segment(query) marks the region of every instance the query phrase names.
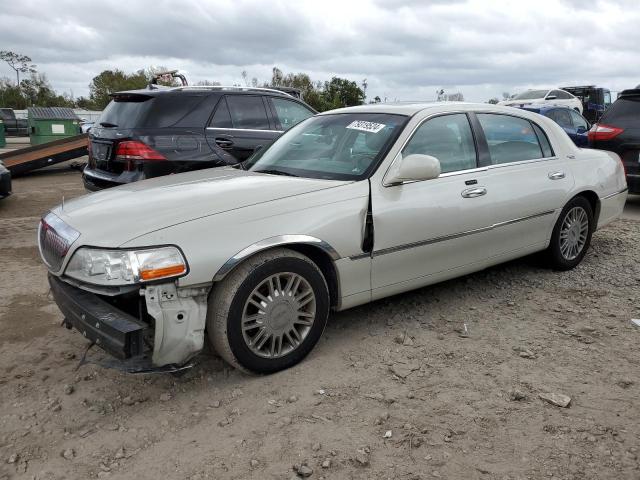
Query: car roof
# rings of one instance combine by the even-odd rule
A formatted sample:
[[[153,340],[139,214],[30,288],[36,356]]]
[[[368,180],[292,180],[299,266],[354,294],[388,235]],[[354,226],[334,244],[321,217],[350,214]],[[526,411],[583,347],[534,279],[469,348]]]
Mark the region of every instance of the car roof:
[[[479,111],[483,112],[512,114],[516,111],[523,111],[522,109],[506,106],[483,103],[457,102],[420,102],[416,103],[380,103],[370,104],[341,108],[320,113],[319,115],[329,115],[339,113],[376,113],[397,114],[411,116],[421,112],[437,113],[440,112],[474,112]]]

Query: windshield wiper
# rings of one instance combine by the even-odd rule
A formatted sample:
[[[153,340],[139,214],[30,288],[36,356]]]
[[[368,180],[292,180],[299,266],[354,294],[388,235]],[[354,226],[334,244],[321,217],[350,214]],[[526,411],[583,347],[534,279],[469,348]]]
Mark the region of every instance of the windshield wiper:
[[[119,127],[117,126],[119,125],[108,122],[100,122],[100,125],[106,128],[112,128]]]
[[[254,172],[261,173],[271,174],[276,175],[281,175],[285,176],[298,177],[298,175],[278,170],[270,169],[267,169],[263,170],[254,170]]]

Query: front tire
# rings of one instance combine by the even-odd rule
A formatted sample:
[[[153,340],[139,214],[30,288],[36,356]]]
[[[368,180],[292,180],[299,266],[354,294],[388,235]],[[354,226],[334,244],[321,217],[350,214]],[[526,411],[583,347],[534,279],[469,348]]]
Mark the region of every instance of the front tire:
[[[588,200],[581,196],[577,196],[568,202],[563,209],[554,227],[550,244],[545,253],[547,260],[551,267],[557,270],[571,270],[581,262],[588,249],[594,229],[594,220],[592,207]]]
[[[326,325],[330,306],[328,286],[320,270],[309,258],[290,249],[280,248],[256,254],[235,269],[211,291],[207,316],[207,328],[210,341],[218,354],[231,365],[245,371],[262,374],[271,373],[291,367],[301,361],[313,348],[318,341]]]

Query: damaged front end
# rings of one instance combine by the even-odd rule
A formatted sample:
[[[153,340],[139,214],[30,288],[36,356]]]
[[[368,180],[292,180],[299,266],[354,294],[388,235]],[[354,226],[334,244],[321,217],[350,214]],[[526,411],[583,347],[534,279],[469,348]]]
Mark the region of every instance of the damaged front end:
[[[178,288],[178,279],[188,274],[189,267],[183,252],[175,245],[150,246],[131,249],[112,249],[84,246],[71,251],[71,247],[82,234],[51,212],[40,221],[38,243],[41,255],[50,271],[48,278],[53,296],[65,318],[64,324],[69,328],[76,328],[94,345],[98,346],[113,356],[119,362],[107,361],[105,366],[135,372],[160,370],[165,371],[181,369],[203,348],[206,319],[207,299],[211,285]]]
[[[115,358],[100,359],[92,358],[84,361],[133,373],[164,372],[178,371],[192,366],[191,359],[203,349],[208,295],[210,287],[180,289],[173,283],[156,284],[114,295],[103,294],[86,290],[49,274],[49,281],[54,299],[65,317],[64,324],[69,328],[76,328],[93,345],[97,346]]]

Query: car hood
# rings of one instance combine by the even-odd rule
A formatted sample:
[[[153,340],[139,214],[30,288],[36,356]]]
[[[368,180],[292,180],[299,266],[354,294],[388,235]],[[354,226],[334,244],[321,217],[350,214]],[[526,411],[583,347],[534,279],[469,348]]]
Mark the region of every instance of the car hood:
[[[138,236],[187,221],[277,200],[343,185],[351,182],[272,175],[250,172],[232,168],[214,168],[145,180],[90,194],[65,202],[52,211],[81,234],[78,244],[117,247]]]

